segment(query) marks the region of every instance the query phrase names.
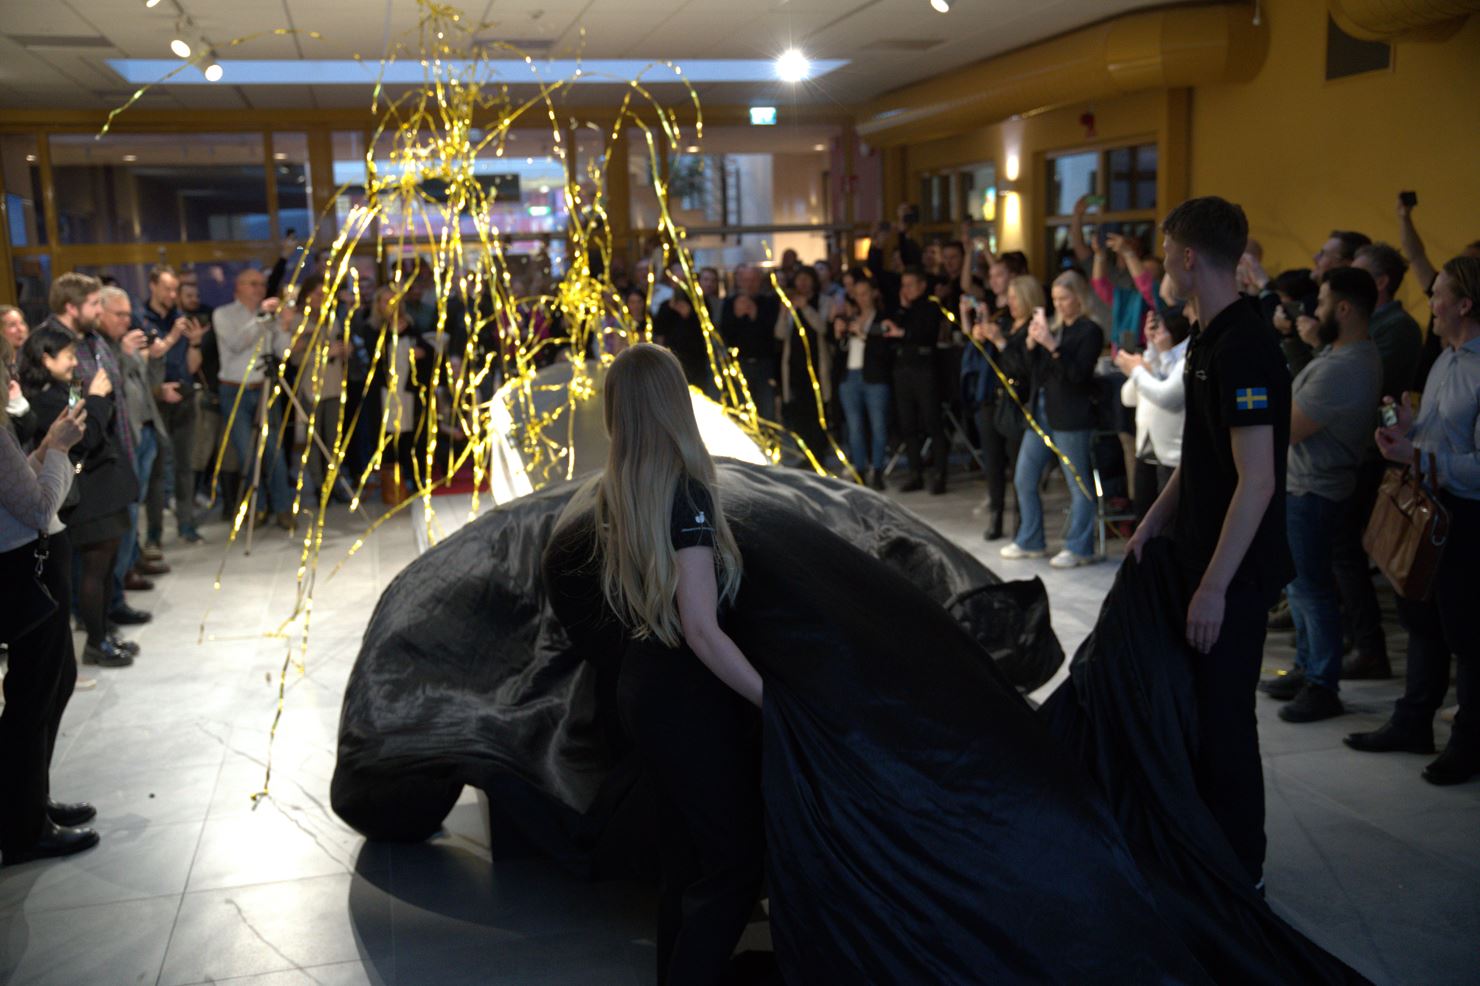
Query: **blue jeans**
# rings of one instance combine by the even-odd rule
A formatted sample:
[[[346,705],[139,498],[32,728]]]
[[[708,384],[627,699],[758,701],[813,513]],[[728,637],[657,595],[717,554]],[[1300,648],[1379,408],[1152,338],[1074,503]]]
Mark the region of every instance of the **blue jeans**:
[[[154,427],[146,424],[141,430],[140,438],[135,448],[133,462],[136,475],[140,477],[140,500],[127,505],[130,522],[129,532],[119,546],[114,567],[110,609],[124,604],[124,581],[129,570],[137,563],[140,553],[138,536],[140,503],[147,495],[148,478],[159,451],[158,437]]]
[[[862,470],[868,467],[881,474],[884,469],[887,449],[887,416],[892,393],[888,383],[867,383],[861,370],[852,370],[847,372],[839,387],[839,395],[844,411],[847,434],[849,456],[855,469]]]
[[[239,459],[244,492],[246,484],[250,483],[254,459],[255,433],[259,403],[270,384],[264,384],[262,388],[250,390],[222,381],[221,388],[222,416],[230,416],[229,440]],[[275,405],[269,408],[268,436],[263,454],[258,505],[276,513],[286,512],[291,508],[292,496],[288,480],[288,473],[278,441],[281,413]],[[231,410],[236,404],[238,391],[243,391],[234,417]]]
[[[1296,631],[1296,667],[1303,670],[1308,680],[1334,692],[1338,690],[1341,669],[1343,631],[1338,590],[1334,573],[1332,549],[1342,504],[1315,494],[1291,494],[1286,497],[1287,536],[1296,571],[1295,578],[1285,590]]]
[[[1020,525],[1014,542],[1024,550],[1041,551],[1046,547],[1042,505],[1039,492],[1039,482],[1044,472],[1057,458],[1031,428],[1025,434],[1014,471],[1014,485],[1020,513]],[[1094,555],[1095,502],[1079,488],[1070,471],[1061,464],[1071,496],[1070,524],[1065,547],[1076,555],[1089,556]],[[1093,430],[1053,431],[1048,425],[1041,394],[1033,415],[1042,429],[1068,458],[1087,486],[1093,482],[1091,454]]]

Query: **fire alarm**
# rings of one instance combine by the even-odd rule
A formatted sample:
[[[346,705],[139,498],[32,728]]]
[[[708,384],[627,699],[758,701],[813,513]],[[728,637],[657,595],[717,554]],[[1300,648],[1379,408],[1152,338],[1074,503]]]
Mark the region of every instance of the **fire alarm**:
[[[1078,121],[1085,129],[1085,137],[1092,138],[1096,136],[1095,124],[1096,120],[1094,112],[1085,112],[1080,115]]]

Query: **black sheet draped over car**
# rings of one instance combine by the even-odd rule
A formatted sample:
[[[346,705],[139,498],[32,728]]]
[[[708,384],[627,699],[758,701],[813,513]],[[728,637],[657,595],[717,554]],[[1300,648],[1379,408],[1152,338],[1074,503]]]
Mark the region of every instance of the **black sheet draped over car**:
[[[1046,682],[1062,662],[1041,582],[1002,583],[972,557],[886,498],[834,479],[724,460],[718,464],[722,500],[744,558],[746,578],[724,626],[766,679],[763,770],[773,941],[789,983],[1026,981],[1203,982],[1360,981],[1360,977],[1278,919],[1250,887],[1191,784],[1185,712],[1186,652],[1179,644],[1181,604],[1168,553],[1157,546],[1120,573],[1098,628],[1076,657],[1073,680],[1038,712],[1020,694]],[[495,856],[539,853],[594,877],[651,872],[652,798],[616,723],[614,693],[624,636],[601,602],[586,524],[578,523],[551,543],[555,520],[575,489],[568,483],[491,510],[410,565],[388,586],[371,619],[344,701],[331,802],[341,817],[371,838],[417,840],[435,832],[465,784],[488,793]]]

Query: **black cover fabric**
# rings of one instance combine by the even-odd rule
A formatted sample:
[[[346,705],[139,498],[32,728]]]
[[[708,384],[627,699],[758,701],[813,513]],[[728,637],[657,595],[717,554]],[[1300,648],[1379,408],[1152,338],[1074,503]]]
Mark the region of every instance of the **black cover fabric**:
[[[556,619],[541,583],[542,559],[554,522],[576,487],[563,484],[520,499],[487,513],[408,566],[388,587],[373,612],[344,698],[332,801],[342,818],[372,838],[418,840],[435,832],[465,783],[485,790],[504,825],[498,843],[537,851],[589,870],[600,860],[629,859],[632,849],[627,833],[614,836],[635,781],[609,700],[622,643],[621,629],[595,621],[582,628],[579,616],[597,617],[601,603],[589,578],[568,579],[567,626]],[[827,528],[885,569],[901,574],[938,607],[998,580],[989,570],[907,511],[863,487],[798,471],[720,460],[717,468],[725,505],[748,564],[747,530],[805,523]],[[993,640],[993,607],[967,603],[959,615],[968,630],[1002,654],[1012,654],[1011,683],[1029,690],[1048,680],[1062,663],[1041,596],[1035,621],[1012,625],[1013,640]],[[832,577],[825,558],[805,562],[787,551],[795,579]]]
[[[1239,869],[1191,787],[1184,763],[1188,744],[1174,624],[1180,613],[1164,551],[1122,571],[1098,631],[1079,653],[1077,680],[1036,713],[1013,687],[1044,680],[1053,668],[1012,665],[1013,655],[1055,656],[1041,584],[1004,585],[913,516],[873,493],[799,472],[725,462],[717,486],[746,565],[742,589],[723,625],[765,678],[763,779],[773,940],[787,983],[1344,981],[1359,977],[1288,928],[1232,876]],[[594,873],[640,867],[651,851],[651,803],[614,720],[613,684],[625,636],[601,605],[586,526],[546,545],[569,488],[538,493],[488,514],[413,564],[391,584],[377,607],[346,693],[331,801],[339,815],[372,837],[420,839],[435,830],[465,783],[489,792],[495,853],[534,850]]]
[[[1249,883],[1244,870],[1212,815],[1197,797],[1192,767],[1196,744],[1195,709],[1190,662],[1201,658],[1185,645],[1180,617],[1188,605],[1170,540],[1156,539],[1144,548],[1140,562],[1127,558],[1106,599],[1094,630],[1073,657],[1069,684],[1056,690],[1039,712],[1055,737],[1093,776],[1152,889],[1169,927],[1222,983],[1350,983],[1367,981],[1279,918]]]

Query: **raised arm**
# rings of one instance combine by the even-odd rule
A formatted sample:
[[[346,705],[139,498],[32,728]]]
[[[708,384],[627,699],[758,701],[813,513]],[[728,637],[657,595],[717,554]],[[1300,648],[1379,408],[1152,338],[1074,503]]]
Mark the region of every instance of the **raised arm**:
[[[1396,208],[1400,229],[1402,250],[1409,262],[1410,268],[1422,287],[1427,290],[1437,275],[1437,271],[1427,256],[1425,247],[1411,219],[1411,208],[1404,203],[1400,197]]]
[[[763,683],[759,674],[718,623],[718,591],[715,573],[713,548],[701,546],[678,549],[675,556],[678,567],[677,603],[684,640],[701,662],[726,685],[757,707],[761,706],[763,698]]]

